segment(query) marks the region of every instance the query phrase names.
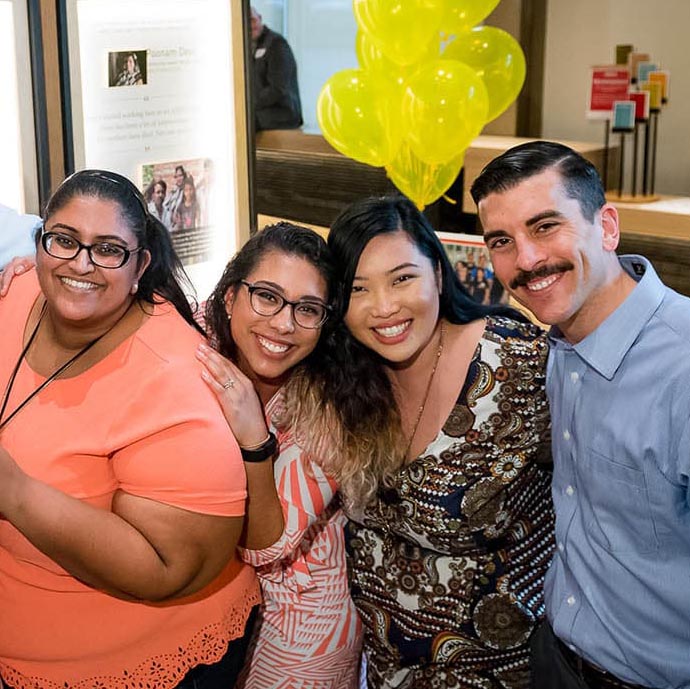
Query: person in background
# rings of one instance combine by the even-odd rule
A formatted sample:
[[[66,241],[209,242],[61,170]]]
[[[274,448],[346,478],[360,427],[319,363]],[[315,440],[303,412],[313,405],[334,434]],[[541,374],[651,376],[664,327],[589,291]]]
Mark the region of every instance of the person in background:
[[[164,203],[167,190],[167,185],[165,181],[160,179],[154,181],[152,189],[151,198],[148,204],[148,211],[159,221],[163,222],[165,214]]]
[[[433,228],[410,201],[396,196],[357,201],[335,220],[328,238],[341,291],[338,300],[349,334],[341,333],[329,368],[288,397],[289,410],[301,405],[301,416],[310,420],[307,451],[333,446],[330,460],[350,518],[345,531],[352,596],[364,622],[368,686],[372,689],[433,687],[525,689],[529,686],[529,637],[543,615],[542,581],[553,550],[553,518],[549,486],[549,421],[544,383],[547,348],[544,333],[509,309],[494,309],[474,302],[462,286]],[[360,414],[370,425],[353,434],[341,434],[337,418]],[[378,414],[364,408],[360,399],[379,388]],[[310,402],[309,389],[321,389],[318,402]]]
[[[485,275],[485,269],[478,265],[475,270],[475,279],[472,288],[471,295],[479,304],[489,304],[489,284]]]
[[[200,218],[200,214],[199,205],[197,201],[194,180],[191,175],[187,175],[183,183],[183,193],[181,201],[177,204],[177,209],[173,217],[173,230],[177,231],[193,229],[199,226]]]
[[[137,55],[133,51],[125,55],[121,71],[118,75],[114,85],[118,87],[120,86],[143,85],[144,83],[142,75],[140,70]]]
[[[357,689],[362,627],[349,594],[346,572],[343,529],[345,521],[334,480],[321,466],[318,455],[305,455],[300,438],[309,428],[292,429],[283,424],[285,395],[302,370],[320,365],[325,340],[329,338],[333,268],[326,242],[313,231],[286,222],[266,228],[251,238],[229,264],[206,305],[207,325],[218,352],[201,345],[198,356],[205,366],[204,378],[219,400],[227,419],[241,445],[255,449],[243,454],[248,478],[248,508],[242,559],[255,566],[265,595],[251,654],[240,686],[249,689]]]
[[[548,572],[545,589],[547,618],[533,642],[534,681],[538,689],[632,688],[683,689],[690,687],[690,389],[690,300],[665,286],[645,257],[615,255],[621,234],[616,207],[607,202],[597,170],[576,152],[558,143],[539,141],[515,147],[490,163],[471,186],[495,273],[509,292],[541,321],[551,325],[547,388],[552,413],[557,550]]]
[[[187,176],[187,174],[183,165],[176,165],[174,172],[174,176],[175,186],[167,195],[164,201],[164,214],[163,223],[171,232],[174,227],[174,220],[177,209],[183,198],[184,182]]]
[[[0,301],[0,597],[0,677],[10,688],[166,686],[181,689],[225,689],[232,687],[246,652],[252,613],[261,599],[254,571],[235,556],[245,513],[246,481],[240,451],[217,402],[199,376],[195,350],[201,341],[183,285],[184,276],[166,229],[148,213],[143,196],[129,180],[113,172],[86,169],[66,178],[49,200],[38,242],[35,270],[14,277],[8,295]]]
[[[28,214],[21,214],[4,205],[0,204],[0,272],[14,257],[34,255],[35,250],[34,233],[42,222],[40,217]]]
[[[256,131],[275,129],[298,129],[303,123],[297,75],[297,67],[293,53],[288,43],[283,36],[273,31],[263,24],[261,15],[252,6],[251,11],[251,35],[253,51],[253,100]]]

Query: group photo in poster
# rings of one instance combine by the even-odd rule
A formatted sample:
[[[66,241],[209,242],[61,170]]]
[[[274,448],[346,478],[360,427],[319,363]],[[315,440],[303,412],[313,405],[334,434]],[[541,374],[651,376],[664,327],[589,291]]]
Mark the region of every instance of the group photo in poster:
[[[175,248],[184,265],[188,265],[208,260],[211,252],[211,239],[209,211],[213,184],[213,161],[208,158],[195,159],[143,165],[141,169],[142,190],[150,212],[165,225],[171,234]]]
[[[473,299],[482,304],[496,304],[508,302],[508,295],[495,277],[488,251],[481,238],[473,235],[438,232],[439,237],[454,268],[458,277]]]
[[[147,84],[147,74],[148,70],[146,50],[135,50],[131,51],[120,51],[108,53],[108,87],[135,86],[139,86]]]

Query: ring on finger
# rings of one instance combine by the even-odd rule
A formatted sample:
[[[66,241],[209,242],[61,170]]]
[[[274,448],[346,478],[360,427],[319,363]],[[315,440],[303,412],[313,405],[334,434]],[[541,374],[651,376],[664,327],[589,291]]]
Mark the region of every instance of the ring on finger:
[[[228,389],[233,388],[236,382],[232,379],[228,379],[225,383],[222,384],[222,387],[227,390]]]

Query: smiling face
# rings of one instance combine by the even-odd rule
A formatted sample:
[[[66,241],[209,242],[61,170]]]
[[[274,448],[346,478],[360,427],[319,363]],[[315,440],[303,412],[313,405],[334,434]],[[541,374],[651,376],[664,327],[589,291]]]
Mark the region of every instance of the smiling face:
[[[130,74],[134,72],[135,70],[135,63],[134,59],[132,55],[129,55],[126,60],[126,66],[127,70]]]
[[[286,305],[281,311],[272,316],[263,316],[255,312],[250,303],[250,294],[247,286],[239,285],[226,293],[226,307],[231,318],[229,323],[240,367],[255,383],[262,399],[269,397],[287,380],[292,369],[313,351],[318,342],[321,329],[306,329],[296,324],[290,307]],[[245,280],[252,284],[268,287],[290,301],[308,300],[328,304],[327,282],[317,268],[304,258],[276,251],[268,251],[249,274]]]
[[[181,168],[177,168],[174,173],[174,177],[175,181],[177,187],[181,189],[183,187],[185,179],[185,173]]]
[[[611,292],[606,288],[621,271],[615,253],[619,237],[616,209],[608,204],[604,205],[590,222],[583,216],[579,201],[566,195],[559,172],[552,168],[530,177],[506,191],[491,193],[479,202],[478,210],[495,274],[515,298],[529,309],[543,323],[556,324],[568,339],[575,341],[585,336],[603,320],[602,313],[608,315]]]
[[[154,202],[157,207],[162,207],[165,198],[166,192],[162,185],[159,183],[157,183],[154,188],[153,197]]]
[[[375,236],[365,247],[360,257],[355,274],[349,306],[345,318],[345,323],[354,337],[394,366],[405,366],[413,362],[432,339],[439,317],[440,278],[430,259],[422,253],[406,232],[398,231]]]
[[[99,330],[108,330],[129,307],[133,300],[132,287],[140,278],[149,262],[150,257],[147,251],[132,254],[125,265],[116,269],[101,268],[91,263],[86,250],[81,250],[74,259],[65,260],[52,257],[39,245],[36,257],[38,278],[53,321],[65,327]],[[75,196],[46,220],[45,231],[64,233],[88,245],[100,242],[108,242],[132,250],[138,246],[136,237],[123,220],[116,202],[90,196]]]
[[[193,184],[191,182],[185,181],[183,189],[183,195],[186,206],[192,204],[195,199],[195,192]]]

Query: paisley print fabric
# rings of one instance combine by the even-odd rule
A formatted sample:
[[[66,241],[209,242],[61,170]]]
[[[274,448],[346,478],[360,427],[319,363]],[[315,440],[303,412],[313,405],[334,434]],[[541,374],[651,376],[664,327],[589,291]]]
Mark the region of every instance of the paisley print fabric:
[[[528,638],[544,613],[542,584],[553,549],[553,516],[550,492],[550,446],[548,410],[544,387],[547,347],[545,338],[535,327],[503,318],[491,318],[478,346],[458,401],[436,439],[398,474],[394,487],[380,491],[377,501],[360,516],[351,515],[346,531],[351,592],[364,623],[369,688],[398,688],[521,689],[529,687]]]

